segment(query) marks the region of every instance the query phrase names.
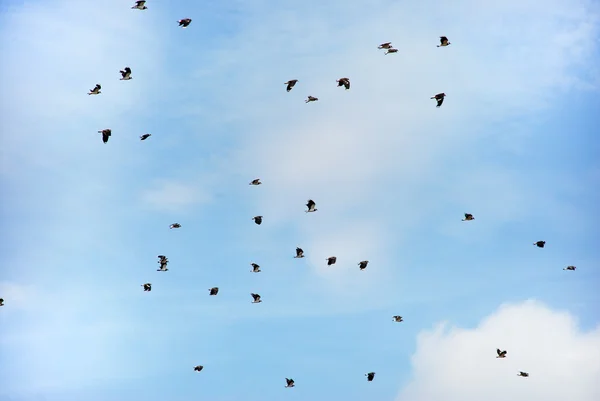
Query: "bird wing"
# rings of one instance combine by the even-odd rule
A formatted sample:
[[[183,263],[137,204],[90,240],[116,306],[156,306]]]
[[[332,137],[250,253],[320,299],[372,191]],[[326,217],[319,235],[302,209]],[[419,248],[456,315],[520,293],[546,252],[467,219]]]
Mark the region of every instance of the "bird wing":
[[[345,89],[350,89],[350,82],[347,78],[344,82]]]
[[[444,98],[443,97],[439,97],[438,99],[437,97],[437,107],[441,106],[444,101]]]

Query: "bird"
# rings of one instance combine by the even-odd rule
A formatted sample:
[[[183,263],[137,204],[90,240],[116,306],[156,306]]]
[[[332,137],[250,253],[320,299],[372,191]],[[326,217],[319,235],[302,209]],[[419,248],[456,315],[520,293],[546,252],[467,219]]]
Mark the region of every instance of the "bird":
[[[178,21],[180,27],[181,27],[185,28],[189,26],[192,21],[193,20],[189,18],[185,18]]]
[[[166,263],[168,262],[168,258],[164,255],[159,255],[157,256],[159,259],[158,263]]]
[[[383,43],[378,46],[378,49],[391,49],[392,47],[392,42],[385,42],[387,43]]]
[[[393,316],[393,320],[396,322],[402,322],[403,320],[402,316],[396,315],[397,316]]]
[[[251,271],[255,273],[261,272],[260,267],[259,265],[255,263],[251,263],[252,269]]]
[[[293,258],[303,258],[304,256],[304,250],[303,252],[302,248],[297,247],[296,250],[296,256]]]
[[[294,387],[295,385],[294,380],[289,378],[286,378],[286,383],[287,383],[285,387],[288,388]]]
[[[177,223],[174,223],[169,226],[170,229],[177,228],[181,228],[181,224]]]
[[[151,283],[146,283],[142,285],[144,291],[146,292],[150,292],[151,290]]]
[[[304,211],[307,212],[316,212],[318,209],[315,208],[316,205],[314,201],[310,199],[307,202],[306,207],[307,205],[308,210]]]
[[[140,136],[140,140],[144,141],[145,140],[151,136],[151,134],[144,134]]]
[[[359,268],[361,271],[365,269],[366,269],[367,266],[369,262],[368,260],[364,260],[364,261],[359,262]]]
[[[198,365],[194,367],[194,371],[198,372],[202,371],[204,367],[202,365]]]
[[[499,355],[495,358],[505,358],[507,353],[507,351],[506,350],[502,351],[499,349],[497,349],[497,354]]]
[[[435,99],[437,100],[437,104],[436,107],[439,108],[442,104],[446,95],[445,93],[439,93],[429,99]]]
[[[525,377],[529,377],[529,373],[521,371],[520,371],[518,375],[518,376]]]
[[[369,382],[373,381],[375,374],[375,372],[371,372],[364,375],[366,376]]]
[[[97,132],[102,134],[102,137],[103,143],[107,143],[112,133],[111,129],[104,129]]]
[[[461,220],[464,221],[470,221],[475,219],[472,214],[466,213],[464,213],[465,218]]]
[[[260,225],[262,222],[263,216],[256,216],[251,219],[258,225]]]
[[[336,263],[337,258],[335,256],[331,256],[333,257],[330,257],[326,259],[327,261],[327,265],[330,266]]]
[[[147,6],[145,6],[146,1],[144,0],[138,0],[140,1],[135,1],[135,5],[132,7],[130,8],[133,9],[146,10],[147,8]]]
[[[2,298],[0,298],[0,306],[4,306],[4,299]]]
[[[259,294],[251,293],[251,295],[253,298],[252,304],[253,303],[258,303],[262,302],[261,297]]]
[[[532,244],[540,248],[544,248],[546,242],[544,241],[538,241]]]
[[[305,99],[305,103],[307,103],[316,101],[320,100],[316,97],[314,97],[309,95],[307,99],[306,101]]]
[[[167,266],[168,262],[168,258],[166,256],[162,255],[158,255],[159,260],[158,262],[160,265],[160,269],[156,270],[159,271],[168,271]]]
[[[251,185],[260,185],[262,184],[260,180],[260,178],[259,180],[258,178],[253,180],[248,184]]]
[[[388,49],[384,54],[385,55],[392,53],[397,53],[398,51],[398,49],[392,48]]]
[[[349,90],[350,88],[350,82],[349,78],[341,78],[336,81],[337,83],[338,81],[338,87],[343,86],[344,86],[346,90]]]
[[[89,95],[96,95],[101,93],[100,88],[101,90],[101,86],[100,84],[96,84],[96,85],[93,89],[92,88],[88,94]]]
[[[294,86],[295,86],[298,81],[297,79],[293,79],[291,80],[290,80],[285,83],[283,83],[287,85],[286,90],[288,92],[290,92]]]
[[[213,287],[209,289],[209,294],[210,296],[214,296],[218,294],[219,290],[219,288],[217,287]]]
[[[446,36],[441,36],[440,39],[440,45],[437,45],[437,47],[443,47],[447,46],[451,44]]]
[[[563,268],[563,270],[567,270],[574,271],[576,270],[576,267],[574,266],[568,266],[565,268]]]
[[[130,67],[125,67],[124,70],[120,70],[122,77],[120,80],[128,80],[132,79],[131,75],[131,71]]]
[[[159,271],[168,271],[167,264],[167,262],[161,262],[160,267],[160,268],[156,270]]]

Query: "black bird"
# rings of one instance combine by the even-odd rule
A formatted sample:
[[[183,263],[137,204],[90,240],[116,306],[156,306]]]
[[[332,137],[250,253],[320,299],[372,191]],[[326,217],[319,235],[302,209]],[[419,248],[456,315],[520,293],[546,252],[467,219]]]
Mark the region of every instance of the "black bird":
[[[140,136],[140,140],[144,141],[145,140],[151,136],[151,134],[144,134]]]
[[[315,207],[316,205],[314,201],[310,199],[307,202],[306,207],[307,205],[308,210],[305,211],[308,212],[314,212],[318,210]]]
[[[194,371],[198,372],[202,371],[204,367],[202,365],[198,365],[194,367]]]
[[[120,70],[122,77],[120,80],[128,80],[132,79],[131,75],[131,71],[130,67],[125,67],[124,70]]]
[[[135,6],[131,7],[132,9],[136,9],[143,10],[147,9],[147,6],[145,6],[146,1],[144,0],[138,0],[140,1],[135,1]]]
[[[365,260],[358,263],[359,267],[359,268],[361,271],[365,269],[366,269],[367,265],[368,265],[369,261]]]
[[[529,377],[529,373],[520,371],[518,375],[518,376],[525,377]]]
[[[392,48],[388,49],[384,54],[385,55],[392,53],[397,53],[398,51],[398,49]]]
[[[562,270],[566,270],[575,271],[576,269],[576,267],[574,266],[568,266]]]
[[[181,224],[178,223],[174,223],[170,225],[170,229],[177,228],[181,228]]]
[[[344,86],[346,90],[349,90],[350,88],[350,82],[349,78],[341,78],[336,81],[338,83],[337,87]]]
[[[146,292],[150,292],[151,290],[151,283],[146,283],[141,286],[143,286],[143,290]]]
[[[260,185],[262,184],[260,180],[261,179],[255,179],[251,181],[249,185]]]
[[[501,351],[500,349],[497,349],[497,354],[499,355],[495,358],[505,358],[507,353],[507,351],[505,350]]]
[[[251,219],[258,225],[260,225],[262,222],[263,216],[256,216]]]
[[[289,378],[286,378],[286,383],[287,383],[285,387],[288,388],[294,387],[295,385],[294,380]]]
[[[393,315],[393,320],[396,322],[403,322],[403,317],[398,315],[394,316]]]
[[[326,259],[327,261],[327,265],[330,266],[336,263],[337,258],[335,256],[331,256],[333,257],[330,257]]]
[[[546,242],[544,241],[538,241],[533,244],[534,245],[540,248],[544,248]]]
[[[210,296],[214,296],[218,294],[219,290],[219,288],[217,287],[213,287],[209,289],[209,294]]]
[[[189,26],[192,21],[193,20],[189,18],[185,18],[178,21],[180,27],[181,27],[185,28]]]
[[[293,79],[288,81],[285,83],[287,85],[286,90],[288,92],[290,92],[294,86],[295,86],[298,81],[297,79]]]
[[[301,248],[297,247],[296,250],[296,256],[293,258],[303,258],[304,256],[304,252]]]
[[[439,108],[443,103],[444,99],[446,95],[445,93],[440,93],[430,98],[432,99],[436,99],[437,103],[437,107]]]
[[[0,298],[0,306],[4,306],[4,299],[2,298]]]
[[[367,376],[367,380],[370,382],[373,381],[375,374],[375,372],[371,372],[364,375]]]
[[[251,271],[255,273],[261,272],[260,267],[259,265],[255,263],[251,263],[252,269]]]
[[[101,90],[101,86],[100,84],[96,84],[96,85],[93,89],[92,88],[88,94],[89,95],[96,95],[101,93],[100,88]]]
[[[102,139],[104,143],[107,143],[109,139],[109,138],[112,134],[112,133],[111,129],[104,129],[100,131],[97,132],[102,134]]]
[[[158,262],[160,265],[160,269],[156,270],[159,271],[168,271],[167,266],[168,262],[168,258],[166,256],[162,255],[158,255],[159,260]]]
[[[258,303],[262,302],[261,297],[259,294],[251,293],[251,295],[253,298],[252,304],[253,303]]]
[[[383,43],[377,47],[379,48],[377,49],[391,49],[392,47],[392,42],[385,42],[387,43]]]
[[[309,95],[307,99],[306,101],[305,99],[305,103],[307,103],[316,101],[320,100],[316,97],[312,96]]]
[[[464,221],[469,221],[474,220],[474,218],[472,214],[466,213],[464,214],[465,218],[461,220]]]
[[[443,47],[447,46],[451,44],[446,36],[441,36],[440,39],[440,45],[436,46],[439,47]]]

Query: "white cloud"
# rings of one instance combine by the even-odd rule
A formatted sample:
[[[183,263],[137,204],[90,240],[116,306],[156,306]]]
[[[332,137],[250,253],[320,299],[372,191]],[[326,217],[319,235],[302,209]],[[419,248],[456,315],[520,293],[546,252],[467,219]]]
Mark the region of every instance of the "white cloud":
[[[397,397],[397,401],[428,401],[442,398],[449,401],[474,401],[484,399],[491,401],[511,399],[517,401],[561,401],[565,400],[592,401],[600,399],[600,386],[597,380],[600,375],[600,326],[589,332],[582,331],[575,318],[567,312],[553,310],[539,302],[531,300],[523,303],[503,305],[474,329],[450,328],[445,324],[440,325],[432,331],[422,333],[418,336],[417,349],[412,358],[413,376]],[[507,359],[495,359],[496,348],[507,349]],[[530,377],[524,378],[516,376],[520,370],[530,373]]]

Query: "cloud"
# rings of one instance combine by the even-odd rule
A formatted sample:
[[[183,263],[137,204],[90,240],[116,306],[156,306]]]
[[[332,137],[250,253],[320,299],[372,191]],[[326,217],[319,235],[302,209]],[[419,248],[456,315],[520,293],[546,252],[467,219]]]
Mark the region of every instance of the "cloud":
[[[434,330],[419,333],[416,351],[412,358],[413,375],[395,400],[400,401],[425,401],[435,399],[470,401],[485,399],[492,401],[510,399],[517,401],[560,401],[565,400],[592,401],[600,398],[600,387],[596,379],[600,376],[600,325],[588,332],[582,331],[575,317],[567,312],[551,309],[542,303],[531,300],[523,303],[502,305],[498,310],[483,320],[476,328],[466,329],[440,324]],[[495,348],[507,349],[507,359],[495,359]],[[531,373],[529,378],[517,377],[519,370]]]

